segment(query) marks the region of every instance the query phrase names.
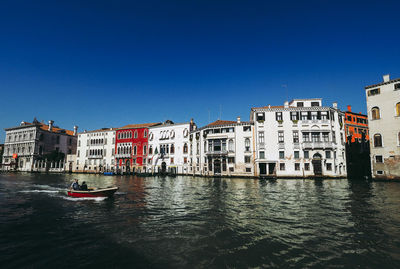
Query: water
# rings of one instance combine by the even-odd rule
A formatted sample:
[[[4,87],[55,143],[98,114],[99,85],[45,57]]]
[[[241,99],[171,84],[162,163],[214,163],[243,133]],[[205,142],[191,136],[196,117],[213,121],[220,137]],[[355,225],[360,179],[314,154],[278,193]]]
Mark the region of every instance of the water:
[[[174,178],[119,176],[37,174],[0,174],[0,268],[66,268],[77,267],[106,268],[330,268],[400,268],[400,184],[384,182],[350,182],[346,180],[283,180],[271,181],[247,179],[231,179],[180,177]],[[90,186],[103,187],[114,185],[121,187],[113,199],[74,199],[66,196],[65,188],[75,176]]]

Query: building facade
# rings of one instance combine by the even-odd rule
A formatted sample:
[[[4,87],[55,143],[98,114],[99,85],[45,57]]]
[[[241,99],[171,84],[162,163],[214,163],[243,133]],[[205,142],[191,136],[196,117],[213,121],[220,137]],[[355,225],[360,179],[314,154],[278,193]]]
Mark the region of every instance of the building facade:
[[[54,125],[54,121],[49,121],[48,125],[34,119],[33,123],[23,122],[18,126],[5,129],[6,134],[2,164],[2,169],[8,171],[62,171],[64,168],[64,161],[66,154],[76,154],[77,137],[76,136],[78,127],[74,125],[74,131],[66,130],[58,127]]]
[[[364,136],[367,141],[369,140],[368,117],[369,116],[359,113],[352,112],[351,107],[352,106],[347,106],[347,110],[345,113],[345,126],[346,142],[360,142],[363,136]]]
[[[116,128],[103,128],[96,130],[83,132],[78,134],[78,138],[76,158],[69,158],[67,166],[69,171],[72,165],[72,172],[83,172],[96,173],[111,172],[115,171],[115,142]]]
[[[383,82],[365,87],[366,94],[370,136],[371,136],[370,143],[371,155],[372,177],[376,178],[391,179],[400,179],[400,79],[390,80],[389,74],[383,77]]]
[[[192,131],[189,137],[189,174],[208,176],[237,176],[250,177],[254,176],[254,163],[253,140],[253,123],[249,122],[243,122],[238,116],[237,121],[230,121],[218,120],[203,127]]]
[[[118,172],[127,173],[136,172],[143,173],[147,171],[148,141],[149,128],[155,126],[162,124],[160,123],[147,123],[145,124],[137,124],[127,125],[116,130],[115,156],[116,162],[116,167]]]
[[[346,176],[344,113],[339,110],[335,102],[332,107],[322,106],[322,99],[296,99],[281,106],[271,106],[252,108],[250,119],[254,122],[255,164],[255,175],[262,177],[266,176],[281,177],[342,177]]]
[[[189,166],[188,162],[189,156],[189,142],[190,132],[196,128],[196,126],[192,120],[187,123],[174,123],[168,120],[161,125],[154,126],[149,128],[148,152],[147,171],[149,173],[160,173],[183,174],[187,174],[189,170]]]

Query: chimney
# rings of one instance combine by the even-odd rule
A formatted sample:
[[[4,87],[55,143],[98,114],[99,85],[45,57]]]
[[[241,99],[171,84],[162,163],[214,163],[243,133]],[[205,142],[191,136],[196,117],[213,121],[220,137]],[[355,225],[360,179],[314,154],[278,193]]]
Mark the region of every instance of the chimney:
[[[337,109],[338,105],[337,102],[333,102],[333,108]]]
[[[387,74],[383,76],[383,81],[386,82],[390,81],[390,76],[391,75]]]
[[[25,124],[25,122],[23,120],[20,124],[20,126],[26,125]]]
[[[74,127],[74,131],[73,135],[76,136],[77,134],[78,126],[74,126],[73,129]]]
[[[270,103],[268,106],[269,110],[271,107]]]
[[[289,102],[287,101],[284,102],[284,107],[287,108],[289,107]]]
[[[239,115],[237,118],[237,123],[241,123],[241,117]]]
[[[49,125],[48,130],[48,131],[52,131],[54,122],[53,120],[49,120],[48,123],[48,127]]]
[[[351,112],[351,105],[348,105],[347,107],[347,111],[350,112]]]

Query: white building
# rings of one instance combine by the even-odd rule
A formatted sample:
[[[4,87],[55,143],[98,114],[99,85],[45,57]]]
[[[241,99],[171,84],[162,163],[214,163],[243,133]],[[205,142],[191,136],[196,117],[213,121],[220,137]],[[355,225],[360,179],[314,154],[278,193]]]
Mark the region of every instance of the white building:
[[[366,92],[368,116],[369,123],[371,159],[372,169],[372,176],[375,178],[396,179],[400,179],[400,79],[390,80],[389,75],[384,75],[382,83],[372,85],[365,87]]]
[[[50,120],[48,126],[40,122],[35,119],[32,123],[27,122],[23,122],[18,126],[5,129],[6,134],[2,164],[2,170],[25,171],[55,171],[59,172],[64,170],[64,159],[67,154],[75,154],[77,141],[76,136],[78,126],[74,126],[74,131],[62,129],[54,125],[54,121]]]
[[[192,120],[188,123],[174,123],[168,120],[161,125],[154,126],[149,128],[148,149],[148,162],[147,172],[154,173],[162,172],[160,173],[185,174],[188,172],[188,165],[189,153],[188,149],[189,145],[189,134],[196,126]]]
[[[255,164],[256,176],[299,177],[327,176],[330,177],[342,177],[346,176],[345,158],[344,127],[344,113],[338,110],[335,102],[332,107],[326,107],[322,106],[322,99],[296,99],[290,102],[285,102],[284,106],[270,106],[254,108],[251,109],[251,121],[254,122],[256,153]]]
[[[99,173],[115,171],[115,138],[116,128],[102,128],[102,129],[80,133],[78,135],[78,143],[75,162],[72,167],[72,172],[80,172]],[[74,160],[72,157],[71,159],[72,163]]]
[[[218,120],[203,127],[193,131],[190,135],[189,139],[190,143],[189,147],[190,163],[189,173],[194,175],[213,176],[254,176],[254,165],[253,138],[253,124],[250,122],[242,122],[238,116],[237,121],[228,121]]]

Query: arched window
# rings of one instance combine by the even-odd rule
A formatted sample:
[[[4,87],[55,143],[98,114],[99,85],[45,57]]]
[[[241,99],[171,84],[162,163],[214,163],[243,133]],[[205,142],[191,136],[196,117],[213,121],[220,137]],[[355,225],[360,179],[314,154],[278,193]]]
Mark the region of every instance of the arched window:
[[[149,147],[149,153],[150,155],[153,154],[153,149],[151,145]]]
[[[380,119],[380,109],[377,107],[373,107],[371,111],[372,115],[372,119],[375,120]]]
[[[188,153],[188,146],[186,142],[183,147],[183,153]]]
[[[133,155],[136,155],[137,153],[137,148],[135,145],[133,148]]]
[[[374,137],[374,147],[382,147],[382,136],[379,134],[375,134]]]
[[[136,130],[134,133],[134,138],[137,138],[138,136],[138,132]]]
[[[117,154],[120,154],[120,148],[118,146],[117,150]]]
[[[146,155],[147,153],[147,147],[145,144],[143,147],[143,155]]]
[[[235,151],[234,150],[234,146],[233,139],[229,139],[228,144],[228,150],[231,152]]]
[[[250,151],[250,140],[251,139],[247,138],[245,140],[245,151]]]
[[[170,151],[171,154],[174,154],[174,144],[171,144]]]
[[[147,137],[147,130],[144,130],[144,137]]]
[[[396,116],[400,117],[400,103],[399,101],[396,105]]]

